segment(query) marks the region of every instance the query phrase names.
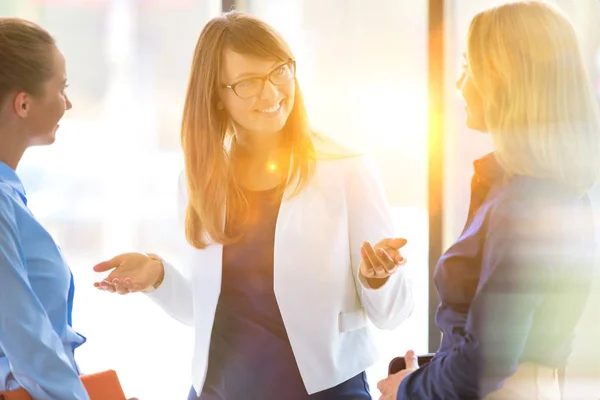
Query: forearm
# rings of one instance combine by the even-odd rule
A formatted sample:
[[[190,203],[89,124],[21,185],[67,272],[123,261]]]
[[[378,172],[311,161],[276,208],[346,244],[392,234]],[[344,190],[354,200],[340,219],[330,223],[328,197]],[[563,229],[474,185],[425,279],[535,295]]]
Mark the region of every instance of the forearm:
[[[383,329],[394,329],[410,316],[414,308],[413,291],[412,283],[402,266],[397,272],[392,275],[378,287],[370,287],[370,283],[363,277],[359,277],[362,302],[367,314],[376,327]]]
[[[455,400],[478,398],[479,369],[474,351],[466,346],[461,346],[444,355],[438,355],[429,363],[421,367],[407,377],[400,385],[397,396],[398,400]]]
[[[65,352],[64,344],[53,329],[45,314],[37,302],[24,299],[20,295],[21,300],[14,301],[23,303],[21,310],[14,306],[11,310],[1,309],[2,317],[0,321],[0,347],[10,363],[11,372],[18,383],[28,391],[34,399],[50,399],[83,400],[88,399],[87,394],[70,359]]]
[[[155,290],[147,293],[148,297],[151,299],[170,315],[179,321],[189,326],[193,326],[193,304],[191,284],[187,278],[179,271],[167,262],[163,260],[164,272],[161,280]]]

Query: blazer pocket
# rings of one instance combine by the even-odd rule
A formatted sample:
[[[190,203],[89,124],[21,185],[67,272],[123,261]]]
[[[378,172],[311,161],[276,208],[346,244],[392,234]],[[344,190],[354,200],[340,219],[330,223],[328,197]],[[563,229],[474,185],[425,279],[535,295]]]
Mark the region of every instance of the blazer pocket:
[[[357,311],[351,312],[340,312],[338,316],[339,328],[340,333],[361,329],[367,325],[367,317],[365,311],[361,309]]]

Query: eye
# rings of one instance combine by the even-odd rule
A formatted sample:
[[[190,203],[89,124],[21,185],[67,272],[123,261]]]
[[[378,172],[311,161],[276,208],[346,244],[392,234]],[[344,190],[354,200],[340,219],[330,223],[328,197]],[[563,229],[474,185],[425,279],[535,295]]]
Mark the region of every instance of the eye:
[[[245,88],[252,87],[255,83],[255,79],[246,79],[248,80],[244,80],[237,83],[236,86],[239,88]]]

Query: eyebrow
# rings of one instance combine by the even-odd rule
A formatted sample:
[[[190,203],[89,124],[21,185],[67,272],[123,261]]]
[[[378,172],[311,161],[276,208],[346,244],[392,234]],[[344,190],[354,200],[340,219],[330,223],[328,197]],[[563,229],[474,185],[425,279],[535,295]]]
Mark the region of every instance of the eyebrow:
[[[236,82],[242,80],[249,77],[252,77],[261,76],[265,74],[248,72],[239,75],[233,79]],[[270,73],[272,69],[273,69],[282,64],[286,62],[282,61],[279,60],[274,62],[270,68]]]

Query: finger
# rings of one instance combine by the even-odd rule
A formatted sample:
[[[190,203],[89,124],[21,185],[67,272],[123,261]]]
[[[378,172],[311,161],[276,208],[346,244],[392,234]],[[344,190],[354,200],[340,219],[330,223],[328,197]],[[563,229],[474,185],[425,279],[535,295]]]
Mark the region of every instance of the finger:
[[[140,284],[134,283],[134,281],[129,278],[125,278],[125,280],[121,282],[124,288],[125,288],[131,293],[139,292],[145,289],[147,289]]]
[[[128,294],[129,292],[129,290],[124,287],[122,283],[118,279],[114,279],[112,282],[112,283],[116,290],[119,294]]]
[[[407,240],[403,238],[396,238],[392,239],[386,239],[382,245],[397,250],[403,247],[407,244]]]
[[[109,286],[113,286],[108,281],[104,280],[101,281],[93,283],[95,284],[93,285],[99,289],[105,289]]]
[[[399,253],[396,256],[395,254],[394,261],[397,267],[404,265],[405,263],[406,265],[406,258],[404,257]]]
[[[419,368],[418,361],[418,359],[413,350],[408,350],[405,356],[406,369],[411,370]]]
[[[111,283],[105,280],[101,282],[100,283],[100,287],[101,289],[109,292],[112,293],[116,292],[115,286]]]
[[[374,267],[373,266],[369,257],[364,243],[363,244],[361,247],[361,256],[363,263],[367,269],[371,269]]]
[[[375,277],[381,277],[385,276],[386,272],[383,266],[381,260],[377,256],[373,248],[370,243],[366,242],[362,245],[370,262],[371,266],[375,273]]]
[[[134,286],[135,286],[130,278],[125,278],[125,279],[121,281],[122,286],[130,293],[134,291]]]
[[[118,267],[122,264],[124,257],[124,255],[120,255],[108,260],[95,265],[92,269],[96,272],[105,272],[113,269]]]
[[[367,254],[365,249],[361,246],[361,259],[362,257],[361,271],[364,276],[370,278],[375,277],[375,272],[370,260]]]
[[[384,249],[380,248],[381,249],[377,249],[377,255],[382,264],[383,267],[389,275],[390,274],[392,273],[396,270],[397,266],[395,262],[390,256]]]

